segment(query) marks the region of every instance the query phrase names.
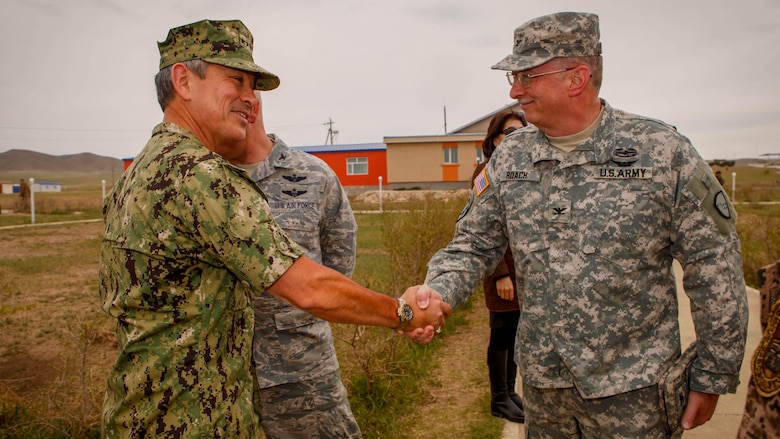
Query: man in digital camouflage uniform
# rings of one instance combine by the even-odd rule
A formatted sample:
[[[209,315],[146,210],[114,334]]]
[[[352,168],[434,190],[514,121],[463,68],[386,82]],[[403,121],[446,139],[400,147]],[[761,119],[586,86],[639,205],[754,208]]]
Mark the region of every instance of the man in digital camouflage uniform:
[[[161,69],[155,80],[164,119],[153,131],[151,139],[114,187],[104,206],[105,232],[101,250],[100,294],[104,311],[117,319],[118,357],[108,377],[102,420],[102,437],[111,438],[254,438],[260,434],[258,418],[253,409],[254,376],[251,353],[254,321],[251,296],[267,292],[327,320],[395,328],[400,332],[415,332],[415,340],[428,342],[451,310],[438,297],[431,300],[432,312],[359,286],[338,272],[313,262],[275,223],[261,192],[247,174],[227,161],[244,154],[237,145],[245,138],[249,118],[258,103],[253,90],[269,90],[278,86],[279,78],[255,64],[252,57],[252,36],[240,21],[202,21],[171,29],[166,40],[159,44]],[[401,298],[414,301],[415,289],[408,289]],[[323,284],[329,285],[328,294],[319,294]]]
[[[528,437],[665,438],[672,429],[664,423],[656,384],[662,367],[681,354],[673,260],[681,262],[700,347],[691,371],[689,401],[681,425],[690,429],[711,419],[719,394],[735,392],[746,340],[747,306],[739,241],[735,229],[736,212],[711,171],[686,138],[666,123],[617,110],[598,97],[601,83],[601,47],[597,15],[582,13],[558,13],[534,19],[515,29],[513,52],[492,68],[506,71],[512,85],[510,95],[519,102],[531,126],[514,132],[504,140],[477,181],[468,204],[457,223],[455,239],[431,258],[426,283],[453,306],[460,305],[502,256],[507,244],[514,254],[517,276],[525,279],[516,355],[522,375]],[[431,291],[422,287],[420,298]]]
[[[341,381],[332,333],[329,323],[269,295],[254,297],[255,324],[253,352],[260,391],[255,396],[262,428],[268,439],[351,438],[361,438],[360,429],[352,413],[345,388]],[[322,160],[310,154],[290,148],[276,135],[266,133],[263,121],[261,95],[257,93],[259,104],[256,117],[247,130],[245,155],[232,161],[248,173],[265,195],[275,220],[296,243],[304,249],[306,256],[349,277],[353,274],[355,264],[357,225],[346,194],[333,170]]]

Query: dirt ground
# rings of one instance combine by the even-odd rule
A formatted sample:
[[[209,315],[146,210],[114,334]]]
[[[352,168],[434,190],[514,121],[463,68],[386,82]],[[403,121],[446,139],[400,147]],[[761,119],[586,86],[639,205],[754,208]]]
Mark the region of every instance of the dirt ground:
[[[440,437],[463,438],[468,437],[469,428],[475,421],[478,416],[478,410],[489,411],[489,403],[480,404],[482,400],[490,401],[482,397],[489,392],[489,383],[486,359],[486,352],[489,339],[489,323],[488,312],[481,296],[474,299],[471,311],[466,314],[470,324],[458,327],[455,333],[448,336],[436,377],[442,382],[440,386],[431,388],[432,402],[421,409],[421,418],[436,425],[437,435],[429,436],[430,432],[423,429],[414,437]]]

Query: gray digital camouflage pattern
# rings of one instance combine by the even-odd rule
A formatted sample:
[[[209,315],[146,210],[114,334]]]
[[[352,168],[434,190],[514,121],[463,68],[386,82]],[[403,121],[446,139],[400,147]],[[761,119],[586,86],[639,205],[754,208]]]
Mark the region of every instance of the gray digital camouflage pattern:
[[[531,20],[516,28],[514,35],[513,53],[494,65],[491,69],[514,71],[521,71],[528,70],[541,65],[557,57],[595,56],[601,54],[599,19],[596,14],[567,12],[562,12],[539,17]]]
[[[269,295],[254,297],[255,324],[253,352],[260,392],[262,426],[268,438],[287,437],[278,433],[286,425],[293,426],[298,432],[332,432],[321,437],[360,437],[360,431],[350,409],[345,390],[341,382],[333,338],[329,323]],[[289,148],[279,137],[269,135],[275,146],[269,156],[249,173],[265,195],[275,220],[295,242],[303,248],[306,256],[351,278],[355,262],[357,225],[346,195],[334,171],[318,157]],[[305,395],[292,394],[285,397],[288,383],[304,383],[306,390]],[[335,412],[324,426],[320,413]],[[302,399],[309,401],[297,405],[292,402]]]
[[[683,266],[685,291],[692,301],[693,319],[702,348],[690,374],[692,390],[721,394],[735,391],[745,347],[748,312],[739,241],[734,226],[737,214],[711,171],[686,138],[666,124],[617,110],[604,103],[603,117],[592,137],[566,156],[550,146],[545,135],[532,126],[508,135],[486,166],[486,186],[478,197],[476,188],[456,227],[456,235],[450,245],[436,253],[430,262],[426,283],[442,294],[450,305],[461,305],[482,278],[502,256],[508,243],[516,260],[517,277],[526,279],[516,354],[524,384],[541,388],[566,388],[574,385],[584,398],[606,397],[656,384],[660,366],[680,354],[678,311],[672,263],[676,258]]]
[[[259,295],[284,273],[303,252],[275,223],[260,191],[245,173],[204,147],[192,133],[168,122],[155,127],[151,140],[119,180],[104,204],[105,234],[101,250],[100,289],[103,310],[117,319],[118,357],[109,375],[102,422],[103,437],[111,438],[180,437],[247,438],[259,436],[259,425],[252,401],[253,382],[251,350],[254,319],[250,294]]]
[[[589,399],[582,399],[573,387],[556,391],[524,386],[523,391],[527,433],[525,439],[573,438],[646,439],[678,439],[681,435],[671,436],[658,408],[660,403],[657,386],[651,386],[605,398]]]

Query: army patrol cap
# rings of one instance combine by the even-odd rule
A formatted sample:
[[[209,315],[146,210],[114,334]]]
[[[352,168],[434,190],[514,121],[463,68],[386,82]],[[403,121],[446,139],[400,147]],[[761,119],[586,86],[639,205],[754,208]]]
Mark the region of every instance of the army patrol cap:
[[[253,36],[243,23],[238,20],[221,21],[211,20],[204,20],[170,29],[165,41],[158,43],[160,55],[160,70],[176,63],[198,59],[208,62],[248,72],[255,73],[255,79],[254,90],[271,90],[279,87],[280,81],[277,76],[254,63],[252,54],[253,46]]]
[[[491,68],[491,69],[513,71],[525,71],[541,65],[557,57],[573,57],[601,55],[601,47],[598,15],[589,13],[562,12],[535,18],[525,23],[515,29],[513,52]]]

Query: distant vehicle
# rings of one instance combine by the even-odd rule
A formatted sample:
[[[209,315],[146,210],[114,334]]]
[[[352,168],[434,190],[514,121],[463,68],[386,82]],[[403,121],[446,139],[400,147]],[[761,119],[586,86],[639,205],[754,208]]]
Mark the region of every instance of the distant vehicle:
[[[716,159],[708,162],[710,166],[728,167],[732,167],[735,166],[735,161],[733,160]]]

